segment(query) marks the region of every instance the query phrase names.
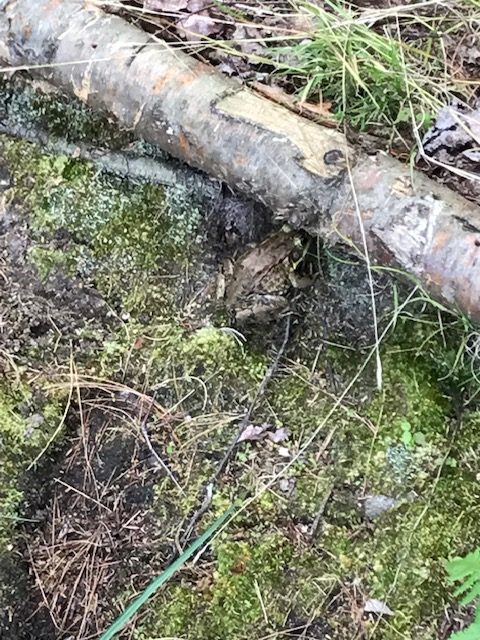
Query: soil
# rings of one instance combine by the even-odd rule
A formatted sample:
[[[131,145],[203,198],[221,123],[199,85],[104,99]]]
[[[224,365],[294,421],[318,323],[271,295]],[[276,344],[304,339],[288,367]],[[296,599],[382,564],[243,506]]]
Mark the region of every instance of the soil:
[[[175,552],[167,545],[157,545],[155,521],[149,509],[152,503],[154,482],[159,473],[151,459],[145,443],[133,433],[125,434],[122,421],[94,407],[103,400],[98,397],[90,404],[87,398],[82,403],[83,419],[87,427],[84,432],[71,437],[68,451],[63,452],[61,464],[50,470],[43,469],[42,481],[48,488],[39,495],[32,496],[31,490],[25,494],[30,504],[29,516],[36,521],[34,526],[26,525],[23,532],[24,554],[30,559],[29,568],[37,578],[35,588],[31,587],[21,605],[12,611],[15,620],[27,620],[38,607],[42,615],[49,618],[49,628],[41,629],[38,612],[33,619],[30,630],[22,629],[10,630],[11,637],[96,637],[109,622],[107,615],[96,603],[106,601],[130,584],[143,589],[149,571],[160,571],[163,564]],[[70,421],[78,425],[81,419],[72,407]]]

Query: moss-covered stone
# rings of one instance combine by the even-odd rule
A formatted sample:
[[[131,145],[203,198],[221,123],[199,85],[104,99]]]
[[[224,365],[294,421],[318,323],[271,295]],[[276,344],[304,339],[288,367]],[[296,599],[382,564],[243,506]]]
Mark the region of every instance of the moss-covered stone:
[[[197,232],[200,216],[198,206],[180,189],[136,184],[97,172],[89,163],[43,153],[28,142],[4,142],[5,152],[13,174],[15,196],[24,200],[31,209],[30,228],[35,244],[29,255],[44,279],[59,269],[92,285],[115,306],[120,306],[122,311],[137,316],[147,313],[153,316],[181,301],[182,288],[169,286],[175,277],[180,282],[199,247]]]

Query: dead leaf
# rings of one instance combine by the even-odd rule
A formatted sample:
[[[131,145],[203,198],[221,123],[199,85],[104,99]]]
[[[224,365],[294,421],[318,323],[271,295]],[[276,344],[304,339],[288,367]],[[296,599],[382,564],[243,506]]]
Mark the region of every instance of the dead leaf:
[[[379,616],[393,616],[394,613],[388,606],[384,601],[377,599],[369,599],[365,602],[364,609],[364,613],[372,613]]]
[[[232,63],[228,62],[222,62],[218,65],[216,66],[217,70],[230,77],[238,73],[237,69]]]
[[[144,0],[144,9],[156,11],[161,11],[176,12],[186,8],[188,4],[188,0]]]
[[[257,425],[249,424],[243,431],[237,441],[237,443],[244,441],[257,441],[262,439],[265,437],[265,433],[269,426],[270,425]]]
[[[277,450],[278,454],[282,457],[286,458],[290,458],[291,457],[290,450],[286,447],[279,447]]]
[[[307,36],[315,33],[316,27],[315,21],[310,13],[299,13],[293,12],[285,15],[282,25],[282,27],[290,29],[292,32],[296,32],[297,35],[304,34]]]
[[[256,54],[260,54],[265,50],[265,45],[261,42],[259,30],[242,26],[237,26],[232,36],[232,41],[235,42],[242,52],[248,55]]]
[[[144,346],[145,340],[143,336],[138,336],[135,340],[133,344],[133,349],[138,350],[139,350]]]
[[[460,102],[456,101],[440,110],[435,123],[425,134],[422,142],[424,152],[430,156],[444,163],[469,169],[468,165],[462,164],[463,159],[477,164],[480,160],[480,154],[478,148],[480,144],[480,105],[473,109],[468,108]]]
[[[202,11],[212,6],[212,0],[188,0],[187,5],[188,11],[194,13]]]
[[[196,13],[180,20],[177,23],[179,30],[183,32],[187,40],[197,40],[199,35],[209,37],[219,33],[223,30],[224,26],[222,23],[213,19],[209,16],[202,13]]]
[[[289,437],[289,433],[286,428],[282,427],[272,431],[272,424],[264,423],[260,425],[249,424],[245,428],[237,441],[237,443],[244,441],[258,441],[267,438],[276,444],[285,440]]]
[[[286,428],[282,427],[278,429],[277,429],[273,432],[269,432],[268,431],[267,436],[272,442],[276,443],[276,444],[288,439],[289,435],[289,431]]]
[[[234,307],[239,300],[245,299],[247,294],[261,287],[261,283],[266,274],[270,272],[286,258],[294,248],[293,239],[291,235],[282,231],[280,231],[268,237],[261,243],[250,248],[235,261],[234,272],[226,292],[226,302],[229,307]]]

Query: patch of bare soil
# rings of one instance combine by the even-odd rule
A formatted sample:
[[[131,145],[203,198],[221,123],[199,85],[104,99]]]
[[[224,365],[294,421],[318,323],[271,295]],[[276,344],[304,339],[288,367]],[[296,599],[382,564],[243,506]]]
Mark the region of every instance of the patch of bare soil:
[[[113,384],[111,391],[88,393],[69,411],[68,426],[70,434],[63,445],[23,481],[27,507],[24,518],[18,528],[15,548],[11,556],[1,558],[2,584],[11,584],[11,597],[6,599],[6,608],[0,618],[0,638],[7,640],[87,639],[97,637],[120,611],[116,598],[127,593],[136,594],[176,553],[175,539],[167,535],[170,519],[173,529],[179,524],[175,506],[164,500],[162,514],[166,519],[160,535],[153,507],[154,487],[166,473],[158,464],[150,438],[146,439],[147,423],[156,409],[148,397],[125,390],[119,392]],[[154,422],[157,430],[161,427],[164,438],[174,423],[172,419],[169,424]]]
[[[20,532],[21,542],[33,582],[24,601],[16,605],[11,614],[13,619],[35,623],[31,633],[20,627],[5,633],[2,637],[69,638],[84,639],[98,636],[116,614],[115,597],[129,590],[133,593],[145,585],[146,578],[156,572],[173,552],[172,543],[157,537],[151,507],[154,483],[158,481],[159,470],[139,430],[135,431],[135,414],[147,408],[147,403],[132,395],[129,401],[117,402],[113,411],[109,396],[84,399],[69,419],[77,428],[62,459],[48,475],[42,474],[40,492],[30,487],[29,498],[34,506],[29,514],[35,524],[25,524]],[[49,620],[45,633],[40,632],[39,620]],[[109,404],[110,409],[106,412],[101,406]],[[129,429],[125,416],[131,419]]]

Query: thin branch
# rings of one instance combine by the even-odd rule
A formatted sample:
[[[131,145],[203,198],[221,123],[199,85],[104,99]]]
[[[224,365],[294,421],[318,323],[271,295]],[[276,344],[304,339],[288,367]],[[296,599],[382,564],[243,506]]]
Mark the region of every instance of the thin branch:
[[[205,485],[202,490],[204,497],[202,504],[193,514],[179,542],[177,541],[177,545],[181,551],[190,538],[194,528],[201,518],[208,510],[212,502],[215,485],[229,462],[243,432],[250,422],[254,411],[262,397],[264,396],[267,386],[277,370],[286,348],[290,337],[291,319],[290,313],[286,318],[284,338],[282,343],[273,362],[267,370],[245,415],[242,419],[236,434],[214,472]]]

